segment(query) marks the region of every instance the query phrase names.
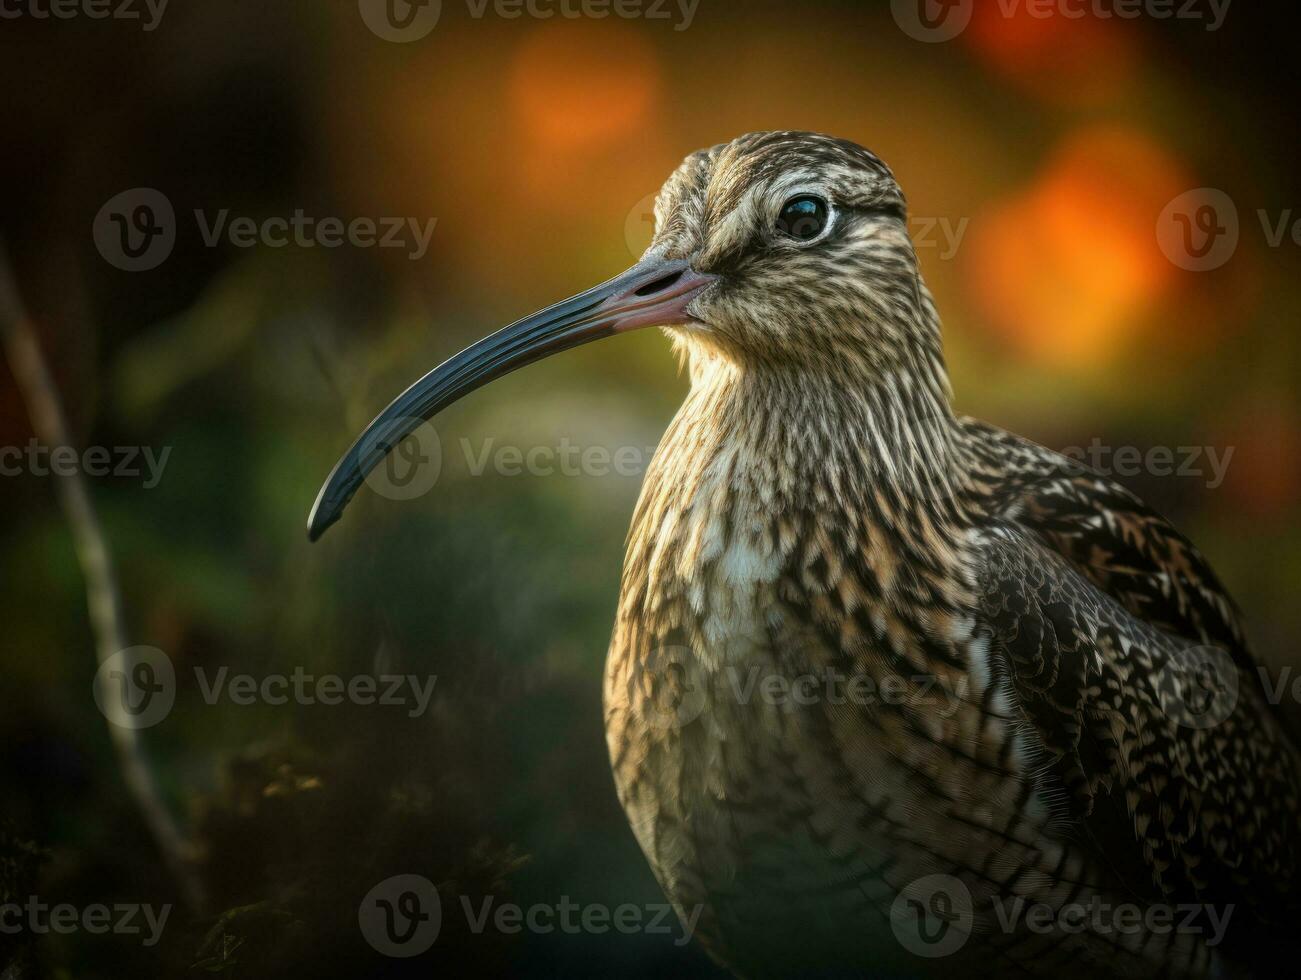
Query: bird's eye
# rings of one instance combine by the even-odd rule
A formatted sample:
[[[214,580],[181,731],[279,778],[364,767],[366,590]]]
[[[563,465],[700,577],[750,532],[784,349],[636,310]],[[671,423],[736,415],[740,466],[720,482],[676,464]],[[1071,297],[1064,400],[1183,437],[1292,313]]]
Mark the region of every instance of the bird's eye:
[[[789,200],[784,204],[776,222],[777,231],[798,241],[809,241],[820,236],[828,223],[828,208],[826,202],[820,198],[810,195],[800,195]]]

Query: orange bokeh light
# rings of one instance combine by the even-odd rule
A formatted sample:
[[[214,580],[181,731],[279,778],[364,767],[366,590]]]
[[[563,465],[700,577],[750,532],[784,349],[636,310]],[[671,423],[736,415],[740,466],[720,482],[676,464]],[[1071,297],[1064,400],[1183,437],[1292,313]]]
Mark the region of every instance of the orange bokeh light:
[[[1002,2],[977,3],[965,38],[988,66],[1043,100],[1067,104],[1093,104],[1119,95],[1130,84],[1138,59],[1136,35],[1125,22],[1098,16],[1086,3],[1076,2],[1073,16],[1054,8],[1045,15],[1037,15],[1028,2],[1009,7]]]
[[[1156,218],[1167,202],[1190,184],[1181,166],[1145,135],[1128,129],[1108,127],[1083,130],[1067,141],[1026,191],[996,206],[993,212],[976,222],[966,264],[967,283],[987,323],[1020,352],[1062,366],[1091,367],[1108,360],[1136,332],[1145,328],[1144,316],[1174,281],[1176,271],[1162,253],[1155,233]]]
[[[510,99],[522,129],[551,150],[581,150],[603,145],[647,122],[660,90],[660,71],[654,51],[642,35],[615,21],[585,19],[578,21],[551,21],[537,30],[525,41],[515,58],[510,75]]]

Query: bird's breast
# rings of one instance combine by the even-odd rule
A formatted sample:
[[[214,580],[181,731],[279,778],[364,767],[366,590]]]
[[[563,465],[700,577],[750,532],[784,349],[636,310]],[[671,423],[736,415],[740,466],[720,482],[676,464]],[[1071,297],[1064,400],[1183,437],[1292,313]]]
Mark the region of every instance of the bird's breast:
[[[701,602],[693,612],[697,618],[701,653],[711,667],[743,663],[757,651],[767,649],[771,642],[771,631],[780,625],[781,614],[774,588],[781,571],[781,558],[754,520],[749,533],[739,533],[726,538],[716,560],[700,572]]]

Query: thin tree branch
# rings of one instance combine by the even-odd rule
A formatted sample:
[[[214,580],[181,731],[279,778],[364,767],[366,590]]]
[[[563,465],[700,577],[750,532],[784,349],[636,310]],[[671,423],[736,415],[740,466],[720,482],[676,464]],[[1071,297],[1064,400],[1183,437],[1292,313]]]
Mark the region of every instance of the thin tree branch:
[[[129,645],[125,630],[120,592],[111,556],[83,474],[75,467],[70,474],[52,477],[71,535],[85,581],[90,618],[99,665]],[[5,247],[0,241],[0,332],[11,369],[24,398],[36,436],[50,448],[73,445],[58,390],[39,346],[37,334],[22,305]],[[138,730],[110,723],[108,728],[124,781],[192,912],[200,915],[204,905],[204,887],[194,860],[194,850],[166,803],[147,759]]]

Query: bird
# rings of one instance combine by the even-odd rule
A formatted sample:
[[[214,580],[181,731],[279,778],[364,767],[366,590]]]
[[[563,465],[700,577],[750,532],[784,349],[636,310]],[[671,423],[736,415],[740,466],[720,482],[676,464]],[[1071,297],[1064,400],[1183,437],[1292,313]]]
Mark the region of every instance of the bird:
[[[645,326],[662,327],[685,366],[691,386],[648,466],[631,526],[602,690],[607,743],[617,796],[656,879],[709,956],[738,976],[921,976],[960,972],[1020,975],[1247,976],[1296,922],[1299,843],[1297,734],[1275,706],[1233,600],[1197,547],[1133,493],[1098,470],[954,409],[938,314],[909,235],[907,201],[890,167],[856,142],[807,131],[753,132],[687,155],[656,196],[653,241],[627,272],[499,330],[436,367],[392,402],[336,463],[308,518],[313,541],[336,521],[368,472],[423,421],[494,378],[564,349]]]

